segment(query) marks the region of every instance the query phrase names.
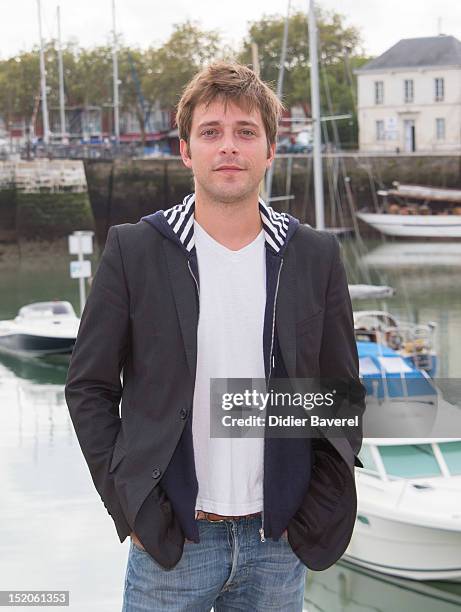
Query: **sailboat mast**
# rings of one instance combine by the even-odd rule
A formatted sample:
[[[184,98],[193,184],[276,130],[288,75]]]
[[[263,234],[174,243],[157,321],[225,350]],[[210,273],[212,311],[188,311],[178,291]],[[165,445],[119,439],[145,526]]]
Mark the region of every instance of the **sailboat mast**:
[[[62,54],[61,29],[60,16],[60,8],[58,5],[57,10],[58,39],[58,56],[59,78],[59,93],[60,115],[61,137],[61,143],[66,144],[68,142],[66,130],[65,115],[64,83],[63,59]]]
[[[112,0],[113,37],[113,88],[114,130],[115,140],[117,147],[120,142],[119,112],[119,86],[118,67],[117,44],[116,24],[115,13],[115,0]]]
[[[288,36],[289,19],[290,17],[291,0],[288,0],[287,14],[284,25],[283,38],[280,62],[276,94],[280,101],[282,99],[283,87],[284,69],[286,60],[286,55]],[[268,170],[266,185],[266,194],[268,203],[270,202],[275,160],[274,160]]]
[[[288,0],[287,14],[284,25],[283,39],[281,56],[279,73],[277,87],[277,96],[281,99],[283,88],[284,69],[286,60],[286,56],[288,36],[289,19],[290,15],[291,0]]]
[[[42,112],[43,132],[43,140],[44,144],[48,144],[50,135],[49,126],[49,122],[47,102],[46,79],[44,50],[42,34],[41,13],[41,0],[37,0],[38,16],[39,37],[40,41],[40,73]]]
[[[309,13],[309,47],[311,70],[311,98],[312,114],[313,136],[313,161],[316,228],[321,230],[325,230],[324,211],[323,176],[322,168],[321,145],[321,128],[320,105],[318,64],[318,48],[317,27],[315,11],[315,4],[314,0],[310,0]]]

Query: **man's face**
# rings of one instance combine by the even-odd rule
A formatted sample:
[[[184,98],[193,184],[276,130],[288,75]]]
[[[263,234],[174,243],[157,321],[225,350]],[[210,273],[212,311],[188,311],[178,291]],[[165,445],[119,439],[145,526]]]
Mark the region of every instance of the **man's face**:
[[[227,203],[233,203],[258,194],[260,183],[275,154],[275,145],[271,145],[268,156],[268,145],[264,126],[259,109],[255,108],[250,112],[229,101],[226,110],[222,101],[215,101],[207,107],[203,104],[196,107],[193,112],[189,151],[185,140],[180,140],[180,150],[184,164],[193,171],[197,191],[201,191],[209,196],[212,200]]]

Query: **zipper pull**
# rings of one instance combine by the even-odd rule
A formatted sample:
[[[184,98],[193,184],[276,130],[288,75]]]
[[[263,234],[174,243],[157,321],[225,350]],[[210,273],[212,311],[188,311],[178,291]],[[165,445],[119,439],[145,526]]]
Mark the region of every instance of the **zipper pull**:
[[[273,355],[272,358],[272,367],[274,370],[275,366],[275,355]]]
[[[265,542],[266,541],[265,539],[264,532],[264,528],[261,527],[259,530],[261,542]]]

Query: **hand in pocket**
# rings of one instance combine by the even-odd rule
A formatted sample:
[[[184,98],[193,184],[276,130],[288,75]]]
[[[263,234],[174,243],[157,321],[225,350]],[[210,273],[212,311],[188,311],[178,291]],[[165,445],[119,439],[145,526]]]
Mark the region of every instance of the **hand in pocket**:
[[[143,550],[145,550],[144,546],[142,544],[136,535],[135,532],[131,532],[130,535],[132,541],[134,545]]]

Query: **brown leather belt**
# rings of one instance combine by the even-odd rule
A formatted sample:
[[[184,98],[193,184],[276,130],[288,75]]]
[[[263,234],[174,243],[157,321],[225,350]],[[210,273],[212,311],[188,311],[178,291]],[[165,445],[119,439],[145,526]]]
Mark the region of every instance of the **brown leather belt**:
[[[196,510],[196,517],[195,515],[196,520],[207,520],[211,522],[221,522],[227,520],[235,520],[254,517],[261,515],[261,512],[254,513],[245,515],[233,516],[226,516],[200,510]]]

